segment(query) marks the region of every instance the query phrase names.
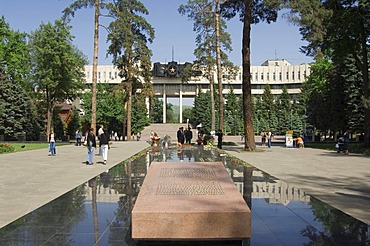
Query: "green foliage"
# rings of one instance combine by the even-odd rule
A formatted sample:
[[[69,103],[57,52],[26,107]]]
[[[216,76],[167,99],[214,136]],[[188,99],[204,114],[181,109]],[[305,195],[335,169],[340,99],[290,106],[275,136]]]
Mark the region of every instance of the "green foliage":
[[[193,122],[192,115],[192,107],[188,107],[190,108],[184,108],[182,113],[183,117],[183,122],[181,123],[186,123],[188,118],[189,120],[189,125],[191,121],[192,122]]]
[[[163,121],[163,101],[157,98],[154,98],[154,103],[153,108],[151,111],[151,122],[154,123],[162,123]],[[167,103],[166,108],[166,122],[169,123],[175,123],[177,122],[175,117],[174,115],[173,106],[171,103]]]
[[[236,96],[234,92],[233,88],[229,83],[230,90],[226,98],[225,113],[225,126],[228,130],[224,133],[226,134],[229,132],[233,135],[238,135],[243,132],[243,119],[241,114],[239,113],[243,110],[242,109],[241,97]]]
[[[127,89],[128,91],[126,99],[127,103],[127,134],[129,135],[132,130],[132,94],[135,93],[138,88],[142,88],[144,83],[150,82],[151,70],[151,60],[152,53],[147,44],[152,42],[154,38],[154,30],[150,24],[145,19],[142,15],[148,15],[148,11],[144,5],[138,0],[123,0],[107,4],[107,8],[109,11],[109,15],[115,19],[109,25],[108,30],[109,28],[108,40],[110,44],[108,48],[108,54],[113,55],[113,64],[120,70],[119,74],[123,81],[127,83]],[[140,81],[139,77],[142,77],[144,81]]]
[[[0,143],[0,154],[14,152],[15,150],[15,148],[10,144]]]
[[[96,120],[98,124],[103,124],[108,131],[122,132],[123,123],[124,107],[124,99],[125,95],[120,88],[109,88],[109,86],[105,84],[97,84],[97,90],[96,99],[97,103],[96,114]],[[82,96],[83,102],[83,107],[85,114],[82,120],[83,125],[88,126],[90,125],[91,113],[91,105],[92,95],[91,90],[85,92]]]
[[[43,22],[38,29],[30,35],[30,42],[29,42],[33,64],[32,68],[33,74],[32,74],[34,86],[38,88],[41,96],[39,101],[43,101],[46,106],[47,112],[47,134],[49,134],[52,126],[52,118],[54,106],[57,102],[63,102],[67,99],[72,100],[77,97],[78,91],[84,87],[83,81],[84,75],[83,71],[84,67],[87,63],[87,59],[72,43],[73,36],[70,33],[71,27],[57,19],[54,24],[50,23],[44,24]]]
[[[19,134],[23,135],[25,134],[29,140],[36,140],[38,137],[40,127],[37,121],[32,112],[35,110],[31,100],[28,95],[24,88],[16,81],[11,81],[6,78],[4,73],[2,67],[0,67],[0,105],[2,109],[0,116],[0,134],[3,135],[5,140],[16,140]]]
[[[163,122],[163,102],[157,98],[154,98],[154,102],[153,109],[151,111],[151,122],[154,123],[159,123]]]
[[[83,69],[87,62],[86,58],[72,43],[73,36],[70,33],[71,27],[64,24],[58,20],[53,24],[49,23],[45,24],[41,24],[37,30],[30,35],[30,44],[33,63],[34,79],[35,85],[41,90],[48,91],[51,101],[63,101],[66,99],[73,99],[77,94],[78,90],[83,88],[84,84],[82,83],[84,76]]]
[[[194,107],[192,111],[193,127],[201,123],[203,127],[206,132],[210,132],[211,130],[211,110],[210,99],[211,95],[209,91],[205,92],[202,92],[198,94],[195,98],[194,103]],[[215,107],[216,115],[216,119],[217,117],[217,110]],[[217,126],[216,124],[216,128],[217,130]]]
[[[12,81],[15,81],[21,85],[27,92],[31,92],[31,85],[29,82],[30,66],[31,62],[30,58],[29,49],[26,42],[26,34],[11,30],[9,26],[5,21],[4,17],[0,17],[0,22],[0,66],[6,69],[7,74],[7,78]]]
[[[314,88],[314,92],[310,96],[312,101],[322,99],[324,105],[317,105],[320,111],[329,110],[330,114],[327,118],[323,118],[318,114],[311,114],[318,112],[309,112],[308,119],[322,130],[341,131],[347,128],[351,128],[351,130],[365,133],[365,145],[368,149],[370,145],[370,110],[367,109],[365,104],[370,96],[369,77],[369,48],[368,43],[370,35],[370,20],[369,16],[370,2],[353,0],[349,1],[309,1],[292,0],[286,1],[291,9],[291,20],[300,26],[300,31],[304,40],[308,41],[308,45],[302,48],[302,51],[308,55],[315,56],[318,62],[324,57],[330,60],[333,64],[334,71],[329,75],[325,74],[327,76],[324,84],[319,84],[315,83],[319,88]],[[355,119],[355,115],[360,116],[358,120]],[[337,123],[337,127],[332,125]],[[312,79],[310,83],[314,83]],[[325,94],[323,98],[321,94]],[[358,99],[362,97],[362,101]],[[318,122],[320,118],[322,122]]]
[[[53,124],[55,139],[61,140],[64,135],[64,131],[65,127],[64,124],[59,115],[60,110],[59,108],[55,108],[55,110],[53,112]]]
[[[132,134],[136,134],[144,129],[144,127],[149,125],[150,124],[150,120],[147,116],[147,110],[145,102],[145,98],[140,95],[136,95],[134,98],[133,103],[133,108],[132,127]]]
[[[147,15],[148,11],[140,1],[136,0],[132,1],[126,0],[121,0],[116,5],[112,4],[107,4],[107,7],[111,16],[112,16],[116,19],[110,23],[109,28],[108,40],[110,44],[107,52],[113,56],[113,63],[120,71],[120,76],[126,79],[138,76],[143,76],[145,81],[150,81],[151,62],[150,59],[152,54],[151,50],[148,48],[147,43],[152,43],[154,36],[154,30],[142,15]],[[128,81],[132,83],[136,81]]]
[[[213,67],[216,63],[216,53],[215,12],[214,7],[215,3],[211,1],[207,0],[189,0],[187,4],[183,4],[177,9],[181,15],[186,15],[190,19],[194,21],[193,30],[197,33],[195,41],[197,48],[193,51],[199,63],[204,65]],[[228,57],[224,51],[228,52],[232,51],[231,41],[230,34],[226,32],[227,28],[226,23],[224,19],[219,19],[220,35],[220,45],[224,50],[223,52],[221,49],[221,58],[223,62],[228,64]]]
[[[71,117],[69,122],[66,128],[66,133],[73,139],[75,138],[75,134],[76,130],[80,129],[80,118],[78,110],[74,107],[73,106]]]

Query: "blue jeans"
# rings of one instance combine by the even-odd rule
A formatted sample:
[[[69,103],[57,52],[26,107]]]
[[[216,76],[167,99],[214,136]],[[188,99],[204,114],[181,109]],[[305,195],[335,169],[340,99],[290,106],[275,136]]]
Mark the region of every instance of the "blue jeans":
[[[90,165],[92,164],[92,160],[94,153],[94,151],[95,147],[88,147],[88,160],[87,160]]]
[[[271,148],[271,138],[268,138],[268,148]]]
[[[50,142],[49,145],[49,150],[50,154],[54,156],[55,154],[56,156],[56,152],[55,149],[56,143],[54,142]]]

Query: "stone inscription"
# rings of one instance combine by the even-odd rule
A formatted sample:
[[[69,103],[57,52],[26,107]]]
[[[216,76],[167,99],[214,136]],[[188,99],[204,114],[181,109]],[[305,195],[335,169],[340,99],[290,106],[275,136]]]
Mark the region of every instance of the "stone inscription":
[[[216,174],[213,168],[162,168],[160,172],[160,177],[163,178],[200,178],[205,179],[216,178]]]
[[[184,183],[159,183],[157,187],[156,195],[224,195],[224,192],[222,188],[218,182],[202,182],[196,183],[198,182],[194,183],[190,183],[192,184]]]

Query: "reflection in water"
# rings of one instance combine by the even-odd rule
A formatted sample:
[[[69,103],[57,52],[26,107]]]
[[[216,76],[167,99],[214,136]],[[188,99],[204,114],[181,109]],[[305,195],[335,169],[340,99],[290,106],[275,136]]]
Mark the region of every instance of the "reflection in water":
[[[252,211],[252,239],[241,242],[246,245],[369,245],[369,226],[345,214],[322,202],[307,195],[296,187],[287,184],[251,166],[244,166],[237,160],[221,154],[214,150],[204,150],[203,146],[195,147],[184,147],[179,152],[177,148],[163,150],[159,148],[154,149],[132,162],[128,161],[116,166],[46,205],[38,209],[0,230],[0,245],[139,245],[143,243],[131,240],[130,223],[130,214],[150,163],[154,161],[177,162],[182,161],[197,162],[219,161],[223,162],[234,182]],[[233,242],[211,242],[215,245],[240,245],[241,241]],[[144,242],[150,245],[161,245],[165,242]],[[181,243],[172,241],[173,246]],[[213,245],[206,241],[203,245]],[[189,244],[194,246],[194,241]],[[183,241],[180,245],[186,245]]]
[[[94,245],[97,245],[98,243],[99,235],[98,224],[98,220],[97,201],[97,189],[96,178],[92,178],[94,179],[90,179],[88,183],[90,188],[91,188],[92,200],[92,208],[93,216],[94,234]]]

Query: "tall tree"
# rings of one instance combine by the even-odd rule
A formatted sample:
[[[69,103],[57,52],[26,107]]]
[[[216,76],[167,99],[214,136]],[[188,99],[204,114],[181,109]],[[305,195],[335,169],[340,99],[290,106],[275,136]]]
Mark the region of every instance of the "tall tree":
[[[4,140],[16,140],[19,135],[26,136],[28,140],[38,140],[40,128],[35,116],[33,113],[35,110],[27,91],[23,88],[19,82],[8,79],[12,76],[7,76],[4,66],[0,66],[0,131],[0,135],[4,135]]]
[[[59,101],[63,101],[67,99],[74,99],[77,95],[78,91],[83,87],[83,81],[84,75],[83,71],[84,67],[87,63],[86,57],[76,47],[72,45],[73,38],[70,32],[71,27],[66,25],[61,20],[56,20],[54,24],[50,23],[40,25],[38,29],[30,35],[30,43],[31,55],[33,62],[33,80],[36,87],[43,93],[45,101],[47,105],[47,135],[49,135],[52,125],[52,117],[55,104]]]
[[[244,150],[249,151],[255,151],[256,147],[254,138],[253,119],[253,109],[251,89],[251,79],[250,68],[251,64],[250,59],[251,26],[251,25],[256,24],[261,21],[266,21],[269,23],[277,20],[277,12],[280,6],[280,1],[260,0],[228,0],[221,7],[223,15],[228,18],[232,18],[238,14],[243,24],[242,53],[242,61],[243,73],[242,77],[243,105],[244,133],[245,136],[244,141]]]
[[[370,102],[369,71],[369,49],[370,25],[370,2],[365,0],[322,0],[308,1],[288,0],[288,6],[292,9],[291,14],[292,20],[300,26],[300,30],[303,37],[310,44],[302,50],[307,54],[312,55],[320,53],[333,60],[334,63],[339,63],[345,57],[352,57],[358,70],[362,74],[361,78],[363,83],[362,90],[364,113],[364,119],[365,147],[370,148],[370,108],[366,102]],[[319,14],[312,17],[312,13]]]
[[[0,66],[6,67],[6,71],[8,79],[15,82],[20,83],[22,87],[26,90],[30,92],[31,90],[31,84],[29,80],[31,62],[30,58],[29,49],[26,42],[26,34],[17,31],[11,30],[10,26],[5,22],[5,18],[1,16],[0,21]]]
[[[150,81],[151,59],[152,53],[146,44],[152,42],[154,38],[154,30],[150,24],[145,19],[142,15],[148,15],[149,13],[145,6],[139,0],[116,0],[108,4],[109,14],[116,19],[110,23],[109,28],[108,40],[110,44],[107,52],[113,56],[113,63],[120,71],[120,76],[127,85],[127,139],[131,141],[132,94],[140,84]],[[139,80],[140,75],[145,80],[143,81]]]
[[[94,39],[93,43],[94,43],[93,60],[92,83],[92,101],[91,108],[92,106],[91,113],[91,128],[96,129],[96,105],[97,83],[97,73],[98,59],[99,37],[99,23],[100,9],[104,7],[104,0],[77,0],[68,7],[63,11],[63,20],[69,21],[70,16],[74,16],[76,10],[83,8],[91,7],[95,9],[94,14]]]
[[[225,112],[226,118],[226,122],[225,122],[228,127],[233,135],[236,135],[240,133],[242,128],[242,118],[240,114],[242,110],[240,100],[241,102],[241,98],[236,95],[235,95],[233,87],[229,84],[230,89],[228,94],[227,95],[226,99]]]
[[[230,71],[235,70],[234,66],[228,61],[228,57],[226,53],[232,51],[230,35],[226,31],[226,24],[225,20],[220,18],[220,13],[219,8],[220,4],[220,0],[189,0],[187,4],[181,5],[178,10],[180,14],[185,15],[190,19],[195,21],[193,30],[197,33],[196,40],[197,47],[194,52],[195,56],[199,61],[195,61],[205,67],[205,75],[210,82],[211,102],[210,108],[211,118],[211,131],[215,131],[215,116],[214,81],[215,79],[214,74],[215,70],[214,67],[216,66],[219,100],[219,120],[218,124],[223,130],[224,118],[224,104],[222,84],[222,73],[229,68]],[[221,64],[224,68],[223,72],[222,69]],[[222,45],[223,51],[221,48]]]

